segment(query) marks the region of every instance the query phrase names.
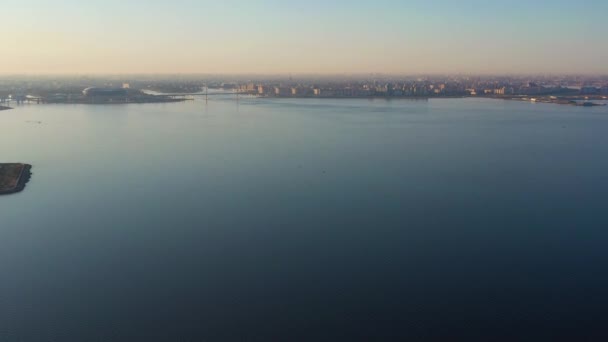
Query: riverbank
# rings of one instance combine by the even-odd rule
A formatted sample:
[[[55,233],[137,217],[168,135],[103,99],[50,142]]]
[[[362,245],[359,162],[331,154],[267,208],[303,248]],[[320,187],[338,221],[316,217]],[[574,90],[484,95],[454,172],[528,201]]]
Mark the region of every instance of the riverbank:
[[[541,96],[543,97],[491,97],[497,99],[509,100],[525,102],[537,103],[541,103],[573,106],[586,107],[606,106],[606,103],[601,103],[593,102],[593,100],[605,101],[606,99],[603,97],[593,97],[593,98],[581,96],[571,97]]]
[[[606,96],[584,96],[580,95],[572,96],[555,96],[551,95],[533,96],[518,95],[512,96],[488,95],[484,96],[470,95],[451,95],[407,96],[314,96],[310,95],[300,96],[297,95],[289,96],[259,95],[253,94],[241,93],[238,95],[243,96],[268,99],[357,99],[380,100],[420,100],[425,101],[435,99],[463,99],[467,98],[518,101],[524,102],[554,104],[587,107],[605,106],[608,104],[595,102],[593,101],[607,101]]]
[[[165,103],[185,102],[188,99],[180,98],[162,97],[158,97],[135,98],[117,99],[88,98],[72,99],[68,100],[60,99],[43,99],[35,103],[38,104],[71,104],[94,105],[112,105],[135,104]]]
[[[15,193],[23,191],[25,187],[31,176],[31,165],[19,163],[9,163],[5,164],[0,164],[0,195],[3,195]]]

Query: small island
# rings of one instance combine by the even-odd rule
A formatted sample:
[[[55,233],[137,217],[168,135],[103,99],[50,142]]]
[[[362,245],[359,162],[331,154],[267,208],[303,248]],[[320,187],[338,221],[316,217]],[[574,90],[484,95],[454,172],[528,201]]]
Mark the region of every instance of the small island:
[[[6,163],[4,164],[0,163],[0,195],[4,195],[9,194],[16,193],[24,190],[26,184],[29,180],[31,176],[31,165],[19,163]]]

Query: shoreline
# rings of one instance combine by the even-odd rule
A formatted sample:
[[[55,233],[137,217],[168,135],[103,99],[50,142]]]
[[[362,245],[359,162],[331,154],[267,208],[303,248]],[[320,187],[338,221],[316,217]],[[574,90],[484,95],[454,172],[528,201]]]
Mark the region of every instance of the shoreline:
[[[509,101],[514,101],[530,103],[552,104],[561,105],[580,107],[602,107],[608,105],[605,103],[597,103],[591,101],[605,101],[608,99],[602,98],[582,98],[578,97],[562,98],[553,98],[544,96],[546,97],[507,97],[503,98],[497,97],[487,97],[490,99],[501,99]]]
[[[360,100],[364,99],[371,100],[384,100],[388,101],[395,100],[426,101],[433,99],[483,99],[515,101],[533,103],[539,103],[588,107],[606,106],[606,103],[598,103],[592,101],[607,101],[608,97],[599,95],[593,96],[566,96],[540,95],[535,97],[531,95],[509,96],[483,96],[461,95],[425,96],[308,96],[276,96],[242,93],[233,93],[225,95],[237,96],[237,98],[246,98],[273,99],[325,99]],[[195,99],[184,95],[169,95],[159,94],[163,98],[153,100],[147,99],[143,100],[121,101],[96,102],[76,100],[78,101],[44,101],[36,104],[62,104],[85,105],[112,105],[145,104],[176,103],[190,101]],[[0,106],[0,110],[8,110],[13,108],[4,106]],[[173,96],[177,97],[184,96],[183,98],[172,98],[168,96]],[[197,96],[205,96],[205,94],[194,94]],[[216,93],[213,95],[224,95],[220,93]]]
[[[340,96],[269,96],[249,94],[240,94],[244,97],[249,97],[269,99],[349,99],[388,100],[401,100],[424,101],[435,99],[480,99],[497,100],[514,101],[532,103],[537,103],[565,105],[580,107],[600,107],[607,106],[608,104],[604,103],[597,103],[592,101],[608,101],[605,96],[582,96],[554,97],[545,95],[536,97],[532,96],[524,96],[518,97],[506,96],[502,97],[494,96],[476,96],[466,95],[444,96],[396,96],[392,97],[382,96],[349,96],[351,97]]]
[[[42,101],[34,104],[63,104],[86,105],[117,105],[140,104],[152,104],[167,103],[171,103],[184,102],[189,100],[187,99],[178,99],[166,99],[144,100],[139,100],[117,101]]]

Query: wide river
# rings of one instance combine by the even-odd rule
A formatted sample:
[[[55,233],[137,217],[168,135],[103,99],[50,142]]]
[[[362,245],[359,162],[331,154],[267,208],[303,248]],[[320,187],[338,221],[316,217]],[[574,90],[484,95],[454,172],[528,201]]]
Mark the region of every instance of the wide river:
[[[608,311],[608,107],[587,108],[480,99],[396,100],[235,99],[222,97],[171,104],[117,105],[27,105],[0,112],[0,162],[32,163],[33,179],[21,194],[0,197],[0,342],[202,341],[439,340],[469,339],[544,340],[567,336],[579,341],[605,334]]]

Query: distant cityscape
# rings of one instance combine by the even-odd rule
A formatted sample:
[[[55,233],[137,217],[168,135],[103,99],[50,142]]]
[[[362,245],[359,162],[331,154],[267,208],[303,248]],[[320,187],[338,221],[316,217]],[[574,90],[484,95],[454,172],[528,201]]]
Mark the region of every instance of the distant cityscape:
[[[47,103],[154,102],[166,102],[184,100],[186,95],[200,95],[216,90],[250,96],[288,98],[428,98],[455,97],[485,97],[568,104],[583,100],[598,100],[608,98],[608,76],[389,76],[385,75],[351,76],[207,76],[120,76],[98,77],[49,77],[17,76],[0,78],[0,104],[28,102]]]
[[[608,95],[608,78],[574,77],[536,78],[530,77],[423,77],[411,78],[383,78],[333,81],[299,82],[292,80],[281,82],[264,81],[258,82],[253,81],[234,84],[221,84],[225,88],[233,87],[240,92],[254,95],[274,97],[443,97],[486,96],[503,96],[570,95]]]

